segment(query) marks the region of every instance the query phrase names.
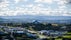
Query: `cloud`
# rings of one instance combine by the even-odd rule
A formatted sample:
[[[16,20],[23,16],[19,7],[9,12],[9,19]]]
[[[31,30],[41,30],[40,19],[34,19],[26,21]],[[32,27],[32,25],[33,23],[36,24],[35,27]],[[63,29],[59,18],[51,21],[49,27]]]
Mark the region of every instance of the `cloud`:
[[[29,1],[27,0],[14,0],[16,4],[17,3],[24,1],[23,2]]]
[[[65,0],[60,0],[59,2],[58,0],[58,5],[64,5],[68,2]]]
[[[8,0],[6,0],[0,3],[0,16],[17,16],[17,15],[47,15],[47,16],[68,16],[68,15],[71,16],[71,12],[70,12],[71,10],[70,9],[67,9],[68,7],[66,6],[67,1],[66,0],[34,0],[34,1],[29,1],[28,3],[21,3],[21,2],[27,2],[28,0],[12,0],[15,1],[15,3],[10,3],[11,1],[10,0],[9,1]],[[33,2],[31,3],[31,2]],[[12,8],[14,8],[12,9]],[[19,4],[18,3],[19,3]],[[20,3],[21,3],[21,4]],[[56,8],[57,7],[57,8]],[[68,11],[69,10],[69,11]]]
[[[64,0],[68,3],[66,4],[71,4],[71,0]]]
[[[7,7],[8,6],[8,2],[6,0],[0,3],[0,8]]]
[[[46,3],[47,3],[51,4],[53,1],[54,0],[35,0],[35,2]]]
[[[2,0],[0,0],[0,3],[4,1]]]

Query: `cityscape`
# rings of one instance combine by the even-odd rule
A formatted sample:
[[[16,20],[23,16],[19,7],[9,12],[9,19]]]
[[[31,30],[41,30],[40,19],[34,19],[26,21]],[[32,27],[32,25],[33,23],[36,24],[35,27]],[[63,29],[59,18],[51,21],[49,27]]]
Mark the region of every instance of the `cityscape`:
[[[71,0],[0,0],[0,40],[71,40]]]
[[[28,20],[27,21],[26,20],[25,21],[22,21],[23,20],[28,18],[22,18],[21,22],[19,18],[16,18],[17,20],[14,20],[14,19],[16,16],[12,18],[11,18],[11,20],[10,20],[10,16],[9,17],[5,17],[5,18],[1,16],[1,18],[0,18],[0,40],[70,40],[71,39],[71,22],[69,20],[71,20],[71,19],[70,19],[71,17],[69,16],[69,17],[66,16],[65,19],[63,20],[64,16],[62,17],[59,16],[59,17],[57,17],[55,16],[55,17],[49,17],[49,16],[45,17],[43,20],[46,18],[50,18],[47,21],[41,21],[41,20],[38,20],[36,18],[34,20],[32,18],[31,21],[29,22],[30,19]],[[58,19],[62,19],[62,21]],[[50,22],[49,20],[51,20]],[[18,19],[19,19],[19,22]],[[69,19],[67,20],[67,19]],[[11,16],[12,17],[12,16]],[[42,17],[42,16],[41,17]],[[30,18],[30,17],[29,17]],[[34,17],[33,17],[34,18]],[[67,18],[66,17],[67,17]],[[9,19],[8,19],[9,18]],[[56,19],[55,19],[56,18]],[[13,20],[12,20],[13,19]],[[57,19],[57,20],[56,20]],[[26,22],[25,22],[26,21]],[[61,21],[61,22],[60,21]],[[64,22],[63,21],[64,21]],[[60,23],[59,23],[60,22]]]

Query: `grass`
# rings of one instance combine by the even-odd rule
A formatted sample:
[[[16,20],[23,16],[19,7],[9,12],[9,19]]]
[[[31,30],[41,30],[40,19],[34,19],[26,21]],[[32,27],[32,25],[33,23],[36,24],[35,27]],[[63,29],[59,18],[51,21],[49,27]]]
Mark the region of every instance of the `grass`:
[[[54,40],[62,40],[62,38],[57,38]]]
[[[67,32],[69,33],[65,33],[67,34],[71,34],[71,32]]]
[[[67,34],[62,37],[64,38],[71,38],[71,32],[67,32],[69,33],[65,33]]]
[[[64,38],[71,38],[71,35],[66,35],[64,36],[62,37]]]

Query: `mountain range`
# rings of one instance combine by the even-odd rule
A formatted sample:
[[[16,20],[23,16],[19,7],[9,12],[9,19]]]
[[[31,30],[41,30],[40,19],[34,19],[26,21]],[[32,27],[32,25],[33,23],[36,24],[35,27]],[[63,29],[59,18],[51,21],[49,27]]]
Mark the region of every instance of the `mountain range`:
[[[17,22],[17,23],[21,22],[25,23],[26,22],[33,22],[35,20],[39,21],[40,22],[54,23],[71,23],[71,16],[40,16],[28,15],[25,15],[21,16],[0,16],[0,22]]]

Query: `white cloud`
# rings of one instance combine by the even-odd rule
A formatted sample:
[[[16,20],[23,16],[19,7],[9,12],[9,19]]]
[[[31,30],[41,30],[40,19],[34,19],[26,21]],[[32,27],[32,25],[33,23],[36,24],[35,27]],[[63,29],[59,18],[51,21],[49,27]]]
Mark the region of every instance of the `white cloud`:
[[[17,3],[24,1],[23,2],[29,1],[27,0],[14,0],[16,4]]]
[[[33,3],[30,3],[25,5],[21,4],[22,6],[19,7],[19,6],[16,6],[16,5],[18,5],[18,4],[15,4],[14,6],[11,7],[14,7],[14,6],[16,6],[14,10],[12,10],[10,8],[7,7],[11,5],[9,4],[10,2],[6,0],[0,3],[0,16],[16,16],[16,15],[47,15],[47,16],[64,16],[65,15],[65,16],[68,16],[69,15],[70,17],[71,13],[69,9],[67,9],[67,6],[65,4],[66,2],[65,0],[35,0],[35,2],[36,4]],[[53,9],[52,7],[51,7],[52,5],[51,5],[55,1],[57,2],[58,8]],[[21,2],[21,1],[27,1],[27,0],[15,0],[16,3]],[[49,4],[49,6],[45,8],[46,5],[43,4],[44,3],[48,5]],[[69,10],[68,12],[67,10]],[[23,7],[22,7],[23,6]]]
[[[0,3],[0,8],[7,7],[9,5],[7,1],[4,1]]]
[[[15,3],[17,3],[21,0],[15,0]]]
[[[58,1],[58,5],[65,5],[67,2],[68,1]]]
[[[23,6],[27,7],[33,7],[35,5],[31,4],[28,4]]]
[[[35,2],[47,3],[50,4],[54,1],[52,0],[35,0]]]
[[[61,9],[63,9],[67,8],[67,7],[63,5],[64,6],[60,6],[57,8]]]
[[[63,16],[71,16],[71,15],[67,14],[63,14]]]

